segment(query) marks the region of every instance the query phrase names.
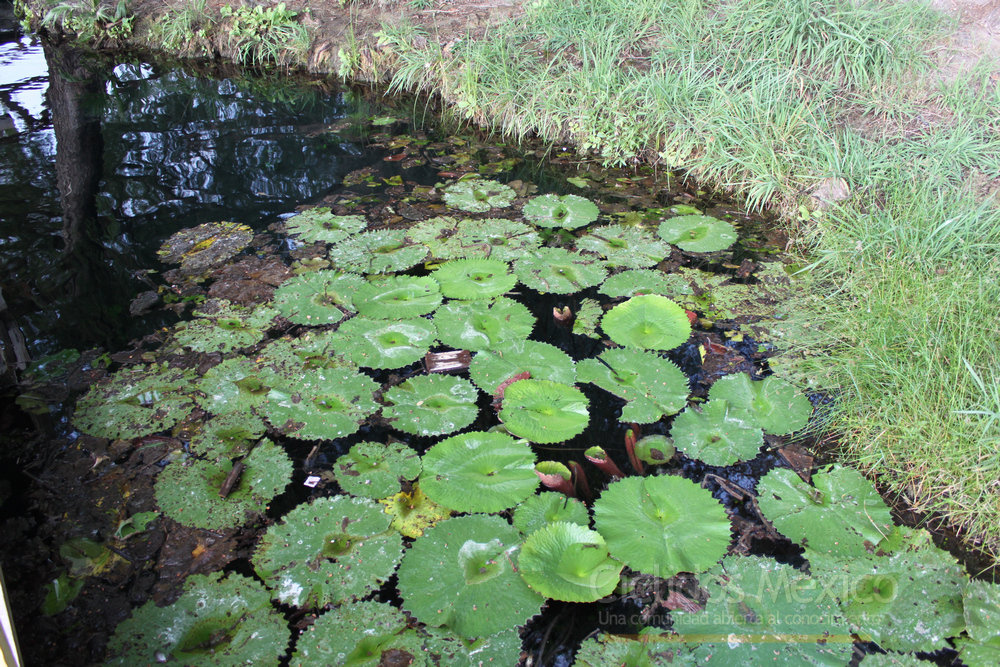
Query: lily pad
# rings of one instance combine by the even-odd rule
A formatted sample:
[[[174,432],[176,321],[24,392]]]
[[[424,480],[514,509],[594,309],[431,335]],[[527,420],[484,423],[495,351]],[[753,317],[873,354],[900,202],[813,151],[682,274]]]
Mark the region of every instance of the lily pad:
[[[444,188],[444,200],[451,207],[470,212],[478,213],[508,207],[515,197],[515,192],[508,186],[497,182],[474,179],[457,182]]]
[[[315,326],[338,323],[346,314],[356,312],[353,303],[353,295],[366,281],[359,275],[330,270],[321,270],[303,274],[284,282],[275,292],[274,304],[282,316],[294,323]]]
[[[425,648],[433,664],[451,667],[481,667],[485,665],[513,665],[518,662],[521,652],[521,640],[517,628],[512,628],[490,636],[466,639],[451,631],[429,627],[424,630],[429,636],[425,643]]]
[[[562,249],[545,247],[521,256],[515,263],[514,270],[521,282],[531,288],[543,293],[571,294],[599,284],[605,279],[607,272],[603,260]]]
[[[495,394],[502,383],[514,376],[527,371],[532,378],[542,378],[569,385],[576,382],[576,370],[572,358],[554,346],[540,342],[527,340],[522,342],[509,344],[496,351],[484,351],[476,354],[470,367],[470,374],[473,381],[479,388],[490,394]]]
[[[420,487],[436,503],[459,512],[498,512],[516,505],[535,492],[538,486],[538,479],[534,472],[535,456],[527,444],[502,433],[469,432],[445,439],[431,447],[423,456],[423,470],[420,477]]]
[[[194,391],[189,381],[190,375],[178,369],[152,367],[148,369],[120,370],[108,379],[95,384],[77,403],[72,420],[75,427],[92,436],[108,438],[138,438],[168,429],[189,415],[194,406],[192,399],[184,393]]]
[[[443,259],[449,258],[453,255],[451,249],[455,244],[453,237],[456,233],[459,222],[456,218],[448,216],[441,216],[422,221],[412,226],[407,229],[407,239],[410,243],[423,245],[427,247],[433,257]]]
[[[335,346],[336,340],[334,332],[323,330],[307,330],[297,338],[284,338],[271,341],[254,360],[261,368],[261,373],[264,379],[269,382],[274,381],[272,376],[295,380],[302,371],[330,369],[357,370],[357,365],[339,356],[339,352]]]
[[[406,616],[399,610],[387,603],[372,601],[363,601],[343,605],[320,616],[297,641],[291,664],[298,666],[307,665],[321,665],[334,667],[368,665],[405,665],[409,667],[423,667],[426,663],[422,647],[423,642],[409,626]]]
[[[636,444],[634,448],[635,455],[640,460],[651,465],[661,465],[666,463],[675,456],[676,450],[671,439],[662,435],[654,434],[640,439]]]
[[[525,204],[522,211],[525,217],[531,222],[541,227],[554,228],[575,229],[586,225],[596,220],[600,214],[597,205],[585,198],[577,195],[564,195],[546,194],[532,199]]]
[[[408,243],[405,230],[385,230],[360,233],[331,247],[328,252],[329,259],[338,267],[344,270],[367,274],[376,273],[388,273],[404,271],[423,261],[429,254],[427,247],[422,245]]]
[[[547,597],[568,602],[593,602],[610,594],[618,585],[623,563],[610,557],[604,539],[599,533],[574,523],[556,522],[545,526],[529,535],[525,541],[518,562],[521,575],[532,589]]]
[[[442,294],[450,298],[467,300],[488,299],[501,295],[515,287],[518,278],[509,273],[507,263],[494,259],[460,259],[447,262],[434,273],[434,279],[439,283]]]
[[[668,219],[662,222],[658,229],[658,233],[661,238],[687,252],[711,252],[726,249],[736,241],[738,237],[736,230],[731,224],[709,216],[701,215],[686,215]]]
[[[415,317],[431,313],[441,304],[442,296],[438,282],[431,277],[391,276],[383,279],[366,282],[359,286],[353,297],[355,307],[361,315],[374,319],[398,319]]]
[[[578,239],[576,243],[576,249],[594,252],[605,258],[609,266],[637,269],[654,266],[670,254],[670,246],[655,237],[648,231],[640,228],[620,225],[607,225],[591,230],[589,234]]]
[[[683,308],[666,298],[658,295],[635,296],[609,311],[602,317],[601,326],[604,331],[614,342],[628,347],[657,350],[670,350],[677,347],[686,341],[691,333],[691,324]]]
[[[452,510],[441,506],[429,499],[420,488],[418,484],[414,483],[412,492],[401,492],[391,497],[379,500],[385,507],[384,511],[393,517],[392,522],[392,527],[406,537],[416,538],[421,537],[426,529],[440,521],[452,515]]]
[[[247,454],[253,447],[266,430],[262,419],[258,416],[241,412],[230,412],[212,418],[203,423],[201,432],[191,437],[190,446],[193,452],[205,458],[215,460],[222,458],[238,458]]]
[[[524,379],[513,383],[506,388],[499,418],[513,435],[525,438],[532,442],[543,444],[564,442],[583,432],[589,422],[588,401],[581,391],[575,387],[547,380]]]
[[[292,462],[282,449],[265,438],[241,462],[246,466],[232,490],[225,498],[220,497],[220,489],[232,469],[232,462],[223,460],[219,462],[190,459],[185,462],[175,462],[167,466],[155,480],[155,495],[157,504],[169,516],[182,525],[215,530],[239,526],[246,521],[248,512],[263,513],[271,500],[286,487],[291,478]]]
[[[249,415],[253,409],[265,400],[270,389],[265,383],[264,374],[258,366],[247,358],[232,358],[208,370],[196,385],[199,393],[195,397],[196,403],[204,410],[215,415],[238,413]]]
[[[515,509],[513,516],[513,523],[523,534],[528,535],[547,525],[558,522],[565,522],[574,523],[584,527],[589,526],[590,519],[587,508],[581,501],[550,491],[546,491],[539,494],[531,496]]]
[[[487,636],[522,625],[541,608],[544,598],[531,590],[518,573],[515,565],[522,540],[520,532],[498,516],[472,515],[448,519],[427,530],[424,536],[416,541],[407,553],[399,570],[398,588],[403,600],[403,608],[425,624],[433,626],[446,625],[463,637]]]
[[[386,391],[383,396],[388,405],[383,410],[383,416],[392,427],[413,435],[428,436],[442,435],[455,432],[469,426],[476,418],[478,414],[476,403],[479,391],[469,381],[458,377],[439,375],[427,375],[414,377]]]
[[[251,242],[253,235],[252,229],[244,225],[231,222],[213,222],[203,224],[196,227],[182,230],[174,234],[162,245],[157,253],[163,263],[179,263],[182,275],[193,276],[206,273],[211,269],[218,267],[243,250]]]
[[[699,410],[690,406],[674,420],[670,433],[674,446],[690,458],[699,459],[710,466],[727,466],[739,461],[749,460],[756,457],[764,443],[762,430],[750,419],[750,415],[744,410],[735,409],[724,400],[712,399]]]
[[[652,423],[664,417],[675,414],[685,407],[689,390],[688,379],[675,364],[650,352],[626,349],[605,350],[598,359],[587,359],[580,362],[577,368],[579,382],[590,382],[629,402],[622,411],[620,421],[628,423]]]
[[[455,348],[473,351],[495,349],[508,343],[523,341],[530,335],[536,321],[526,306],[507,297],[499,297],[492,301],[451,301],[443,305],[435,312],[434,321],[441,344]]]
[[[603,314],[603,310],[599,302],[593,299],[585,298],[580,301],[580,306],[575,315],[573,323],[573,333],[577,335],[584,335],[599,340],[600,336],[597,332],[599,321]]]
[[[686,479],[675,476],[631,477],[612,483],[594,504],[595,527],[607,541],[612,556],[621,560],[632,569],[666,579],[680,572],[699,573],[715,565],[725,554],[731,541],[730,522],[722,505],[712,497],[711,492]]]
[[[664,645],[657,641],[655,637],[646,637],[647,632],[659,632],[654,627],[641,631],[639,639],[631,639],[625,636],[604,634],[587,639],[581,645],[575,656],[573,667],[604,667],[611,665],[633,667],[657,667],[669,665],[671,667],[695,667],[698,663],[685,645],[674,642]]]
[[[665,274],[661,271],[644,269],[622,271],[608,278],[601,286],[599,292],[613,298],[643,295],[657,295],[668,296],[692,294],[693,291],[686,281],[676,274]]]
[[[237,349],[249,347],[263,340],[274,319],[279,313],[274,309],[267,306],[258,306],[254,308],[247,308],[219,300],[211,300],[194,313],[201,319],[179,323],[174,331],[175,339],[184,346],[199,352],[219,352],[226,353]]]
[[[712,386],[708,398],[726,400],[733,408],[747,410],[750,414],[752,420],[766,432],[776,435],[788,434],[803,428],[807,423],[812,411],[809,401],[793,385],[775,376],[771,376],[760,382],[751,381],[748,375],[740,373],[723,377]]]
[[[281,433],[298,438],[318,440],[344,437],[357,431],[362,420],[380,408],[373,398],[378,385],[365,375],[350,371],[330,370],[302,372],[295,384],[273,387],[261,407],[261,411],[269,422]]]
[[[336,244],[361,231],[367,226],[367,222],[363,216],[357,215],[340,216],[332,213],[329,207],[317,207],[304,210],[284,221],[285,233],[307,243],[320,242],[328,244]]]
[[[167,661],[198,667],[227,667],[238,664],[278,665],[288,643],[287,620],[272,607],[268,593],[254,580],[230,573],[224,580],[222,571],[207,575],[192,575],[187,578],[184,592],[174,604],[160,608],[151,600],[133,612],[132,616],[119,624],[108,644],[109,665],[150,665]]]
[[[465,220],[458,225],[457,232],[449,241],[441,255],[442,259],[475,258],[490,258],[505,262],[512,262],[525,254],[535,251],[541,244],[541,239],[535,229],[523,223],[504,219],[485,219],[481,220]]]
[[[338,458],[333,467],[334,474],[342,490],[353,495],[375,499],[386,498],[400,491],[401,480],[413,480],[420,474],[421,466],[419,455],[409,447],[401,443],[395,442],[384,444],[372,442],[361,442],[352,446],[348,453]]]
[[[299,505],[285,516],[282,523],[271,526],[262,538],[253,559],[254,570],[272,591],[272,597],[279,602],[302,608],[317,608],[359,598],[369,593],[390,577],[402,557],[403,548],[401,535],[390,529],[391,518],[373,500],[340,495],[316,499],[312,504]]]
[[[342,352],[344,357],[362,367],[391,369],[400,368],[419,360],[426,354],[435,340],[436,330],[432,322],[421,318],[406,319],[395,321],[374,320],[359,316],[343,323],[334,336],[335,344]]]

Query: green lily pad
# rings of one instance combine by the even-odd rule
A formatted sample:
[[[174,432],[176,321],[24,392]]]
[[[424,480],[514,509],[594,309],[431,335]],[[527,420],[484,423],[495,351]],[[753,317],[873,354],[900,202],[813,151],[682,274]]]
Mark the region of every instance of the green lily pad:
[[[279,314],[275,309],[265,306],[246,308],[226,302],[210,301],[194,313],[201,319],[179,323],[175,328],[174,337],[182,345],[198,352],[217,352],[226,353],[237,349],[249,347],[263,340],[274,319]]]
[[[657,270],[640,269],[636,270],[626,270],[609,277],[600,287],[599,292],[613,298],[638,296],[643,295],[658,295],[667,296],[693,294],[693,290],[684,279],[676,274],[665,274]]]
[[[636,296],[608,311],[602,319],[601,326],[604,331],[614,342],[627,347],[657,350],[670,350],[677,347],[686,341],[692,332],[690,322],[683,308],[666,298],[658,295]]]
[[[689,391],[688,380],[675,364],[650,352],[626,349],[605,350],[598,359],[584,359],[577,365],[578,381],[592,383],[629,402],[622,411],[620,421],[628,423],[652,423],[666,416],[674,415],[685,407]]]
[[[544,343],[528,340],[504,346],[496,351],[483,351],[476,354],[470,366],[470,375],[474,383],[481,389],[490,394],[495,394],[503,382],[520,373],[528,372],[532,378],[541,378],[569,385],[576,382],[576,371],[574,363],[570,357],[554,346]]]
[[[332,213],[329,207],[317,207],[304,210],[284,221],[285,233],[307,243],[320,242],[331,244],[339,243],[362,230],[367,226],[367,222],[363,216],[359,215],[338,216]]]
[[[296,338],[284,338],[271,341],[254,360],[261,368],[261,375],[269,382],[274,382],[274,376],[294,381],[302,371],[330,369],[357,370],[357,365],[340,357],[336,344],[335,332],[309,329]]]
[[[215,415],[220,415],[240,412],[249,415],[252,409],[261,404],[271,388],[265,384],[264,375],[255,363],[245,358],[232,358],[208,370],[196,385],[198,392],[195,396],[196,403],[204,410]]]
[[[515,263],[514,270],[520,281],[529,287],[543,293],[571,294],[599,284],[605,279],[607,272],[603,260],[562,249],[545,247],[521,256]]]
[[[271,500],[286,487],[291,478],[292,462],[282,449],[265,438],[241,462],[246,466],[232,490],[225,498],[220,497],[219,491],[232,468],[232,462],[223,460],[219,462],[190,459],[185,462],[175,462],[167,466],[155,480],[155,494],[157,505],[170,517],[182,525],[215,530],[239,526],[246,521],[248,512],[263,513]]]
[[[274,304],[282,316],[294,323],[315,326],[338,323],[347,314],[357,311],[353,305],[353,295],[366,281],[359,275],[330,270],[321,270],[303,274],[285,281],[275,292]]]
[[[869,653],[859,662],[859,667],[927,667],[927,662],[920,659],[913,655],[907,654],[889,653],[881,654]],[[991,667],[997,663],[996,660],[986,663],[981,666],[970,663],[963,660],[970,667]]]
[[[433,664],[451,667],[481,667],[485,665],[515,665],[520,657],[522,643],[517,628],[512,628],[490,636],[467,639],[451,631],[428,627],[424,630],[429,636],[425,643],[425,648]]]
[[[751,381],[747,374],[738,373],[720,378],[712,387],[709,394],[710,399],[725,399],[733,408],[746,410],[750,413],[752,420],[766,432],[776,435],[788,434],[803,428],[807,423],[812,411],[809,401],[793,385],[775,376],[771,376],[760,382]]]
[[[699,215],[686,215],[668,219],[662,222],[658,229],[658,233],[661,238],[687,252],[711,252],[726,249],[736,241],[738,236],[734,227],[728,223],[709,216]]]
[[[521,575],[531,588],[542,595],[559,600],[573,602],[593,602],[610,594],[618,585],[623,563],[610,557],[604,539],[599,533],[574,523],[558,522],[544,526],[527,537],[522,548],[518,563]]]
[[[297,641],[291,664],[298,666],[309,665],[321,665],[335,667],[353,667],[363,665],[404,665],[408,667],[424,667],[426,660],[422,648],[423,640],[408,625],[407,617],[399,610],[387,603],[371,601],[346,604],[322,614]]]
[[[195,404],[184,392],[192,391],[189,374],[177,369],[152,367],[148,369],[122,370],[94,385],[77,403],[72,420],[74,426],[82,431],[95,437],[112,438],[137,438],[156,433],[172,427],[190,414]]]
[[[403,600],[403,608],[425,624],[433,626],[446,625],[463,637],[488,636],[523,624],[541,609],[544,598],[531,590],[518,573],[515,565],[522,540],[520,532],[498,516],[472,515],[448,519],[427,530],[423,538],[417,539],[405,556],[399,570],[398,588]]]
[[[554,228],[575,229],[586,225],[596,220],[600,214],[597,205],[585,198],[577,195],[562,195],[546,194],[532,199],[525,204],[522,211],[525,217],[531,222],[541,227]]]
[[[680,572],[699,573],[711,567],[725,555],[731,539],[730,522],[722,505],[712,497],[711,492],[683,478],[674,476],[632,477],[611,483],[594,504],[595,527],[606,539],[612,556],[621,560],[632,569],[666,579]]]
[[[213,222],[203,224],[196,227],[182,230],[174,234],[162,245],[157,253],[163,263],[181,263],[180,272],[186,276],[194,276],[207,273],[210,269],[218,267],[247,247],[253,238],[253,231],[247,226],[231,222]]]
[[[498,512],[516,505],[535,492],[538,486],[538,479],[534,472],[535,456],[527,444],[502,433],[469,432],[445,439],[431,447],[423,456],[423,469],[419,482],[426,495],[440,505],[461,512]]]
[[[384,279],[367,282],[360,285],[354,295],[354,305],[360,314],[373,319],[399,319],[415,317],[431,313],[441,304],[442,296],[438,283],[431,277],[391,276]]]
[[[160,608],[151,600],[133,612],[132,616],[118,625],[108,644],[109,665],[150,665],[166,661],[197,667],[227,667],[238,664],[277,665],[285,652],[289,636],[287,622],[272,606],[267,591],[254,580],[230,573],[224,580],[222,571],[207,575],[192,575],[187,578],[183,595],[173,604]]]
[[[379,500],[380,503],[386,506],[384,511],[393,517],[392,522],[392,527],[406,537],[416,538],[421,537],[426,529],[440,521],[445,519],[452,515],[452,510],[441,506],[429,499],[420,488],[418,484],[414,483],[412,492],[401,492],[391,497]]]
[[[657,667],[668,665],[672,667],[695,667],[698,663],[685,645],[674,642],[668,643],[658,642],[655,637],[643,636],[650,632],[659,632],[654,627],[641,631],[639,639],[631,639],[625,636],[604,634],[587,639],[581,645],[576,654],[573,667],[605,667],[609,665],[617,665],[631,667]]]
[[[262,418],[243,412],[228,412],[214,417],[203,423],[201,432],[191,437],[190,446],[193,452],[205,458],[215,460],[222,458],[234,459],[244,456],[250,451],[266,430]]]
[[[871,483],[855,470],[839,466],[831,466],[812,476],[814,486],[805,482],[792,470],[779,468],[770,471],[758,484],[758,502],[765,515],[779,531],[793,541],[805,544],[808,550],[841,558],[865,556],[891,532],[893,524],[889,510]]]
[[[589,526],[590,519],[587,508],[581,501],[550,491],[546,491],[539,494],[530,496],[514,510],[513,523],[523,534],[528,535],[547,525],[558,522],[565,522],[574,523],[584,527]]]
[[[374,320],[359,316],[343,323],[334,336],[335,345],[340,349],[344,357],[362,367],[391,369],[400,368],[419,360],[426,354],[435,340],[436,330],[432,322],[421,318],[406,319],[395,321]]]
[[[585,298],[580,301],[580,306],[575,315],[573,323],[573,333],[577,335],[584,335],[594,339],[599,340],[600,336],[597,332],[599,321],[603,314],[603,310],[599,302],[593,299]]]
[[[523,341],[530,335],[536,321],[526,306],[507,297],[499,297],[492,301],[451,301],[443,305],[435,312],[434,321],[441,344],[455,348],[473,351],[495,349],[509,343]]]
[[[382,396],[388,405],[383,410],[383,416],[393,428],[415,435],[425,436],[442,435],[455,432],[469,426],[476,418],[478,414],[476,403],[479,391],[469,381],[458,377],[439,375],[427,375],[414,377],[386,391]]]
[[[581,391],[575,387],[547,380],[524,379],[513,383],[506,388],[501,412],[499,417],[509,431],[516,436],[525,438],[532,442],[543,444],[552,444],[566,441],[583,432],[589,422],[588,401]]]
[[[380,408],[373,398],[378,385],[365,375],[350,371],[332,369],[301,373],[296,383],[272,388],[267,399],[260,407],[261,412],[278,431],[286,435],[304,439],[332,439],[347,436],[357,431],[362,420]]]
[[[578,239],[576,243],[576,249],[594,252],[605,258],[609,266],[631,269],[640,269],[655,265],[670,254],[670,246],[655,237],[648,231],[640,228],[617,225],[608,225],[591,230],[589,234]]]
[[[676,450],[671,439],[662,435],[654,434],[640,439],[636,444],[634,448],[635,455],[642,461],[651,465],[661,465],[666,463],[675,456]]]
[[[456,233],[451,237],[440,255],[441,259],[475,258],[489,258],[505,262],[512,262],[525,254],[535,251],[541,244],[541,239],[535,229],[523,223],[504,219],[485,219],[481,220],[465,220],[459,223]]]
[[[707,402],[700,411],[690,406],[674,420],[670,433],[674,446],[690,458],[699,459],[710,466],[727,466],[739,461],[749,460],[756,457],[764,443],[762,430],[756,425],[745,410],[735,409],[724,400],[714,399]]]
[[[279,602],[302,608],[317,608],[359,598],[369,593],[390,577],[402,557],[403,548],[401,535],[390,529],[391,518],[373,500],[340,495],[316,499],[310,504],[299,505],[285,516],[282,523],[271,526],[262,538],[253,559],[254,570],[272,591],[272,597]]]
[[[333,467],[334,474],[342,490],[353,495],[375,499],[386,498],[400,491],[401,480],[413,480],[419,475],[421,468],[420,456],[409,447],[401,443],[395,442],[384,444],[372,442],[361,442],[352,446],[348,453],[338,458]]]
[[[515,287],[518,278],[509,273],[507,263],[494,259],[460,259],[447,262],[434,273],[434,279],[439,283],[442,294],[450,298],[467,300],[488,299],[501,295]]]
[[[479,213],[507,207],[512,203],[516,193],[508,186],[497,182],[472,179],[457,182],[444,188],[444,199],[448,206],[469,212]]]
[[[378,273],[388,273],[404,271],[423,261],[429,254],[427,247],[422,245],[408,243],[405,230],[385,230],[360,233],[331,247],[328,252],[329,259],[338,267],[344,270],[367,274]]]
[[[453,237],[456,233],[459,222],[456,218],[448,216],[441,216],[422,221],[412,226],[407,229],[407,239],[410,243],[423,245],[427,247],[433,257],[444,259],[451,257],[451,248],[454,244]]]

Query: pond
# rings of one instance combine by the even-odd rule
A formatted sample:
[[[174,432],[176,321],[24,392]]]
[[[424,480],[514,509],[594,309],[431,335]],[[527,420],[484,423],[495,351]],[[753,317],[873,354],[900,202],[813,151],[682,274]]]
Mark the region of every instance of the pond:
[[[13,334],[5,345],[34,359],[3,398],[0,551],[27,664],[239,664],[582,664],[751,664],[762,649],[789,664],[847,664],[855,653],[927,655],[962,642],[988,654],[989,619],[966,623],[963,606],[990,604],[992,590],[967,586],[963,570],[922,532],[898,527],[869,481],[839,465],[816,470],[800,439],[818,398],[794,387],[807,379],[778,349],[789,311],[807,290],[780,255],[783,235],[691,182],[646,167],[610,170],[559,147],[512,146],[483,134],[422,124],[429,102],[376,105],[370,92],[338,90],[327,82],[170,65],[38,44],[11,34],[0,52],[0,95],[8,118],[1,144],[4,324]],[[643,627],[667,633],[644,645],[634,641]]]

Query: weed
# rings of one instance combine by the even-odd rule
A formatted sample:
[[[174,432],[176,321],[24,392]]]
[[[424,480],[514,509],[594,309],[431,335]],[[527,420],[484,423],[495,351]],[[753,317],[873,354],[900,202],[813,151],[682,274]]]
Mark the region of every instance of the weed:
[[[193,0],[181,5],[168,6],[166,13],[154,20],[150,26],[150,34],[149,39],[152,45],[163,49],[188,54],[198,53],[206,56],[209,50],[208,37],[215,23],[214,17],[208,12],[207,0]]]
[[[294,20],[298,13],[287,9],[285,3],[281,2],[275,6],[265,8],[259,5],[253,7],[243,6],[234,9],[228,4],[222,7],[221,14],[224,19],[228,19],[228,42],[237,61],[258,67],[271,63],[286,66],[303,61],[309,46],[310,38],[306,28]]]
[[[74,34],[78,40],[85,42],[93,42],[99,45],[108,42],[116,42],[129,38],[132,34],[134,18],[126,1],[120,0],[115,5],[105,4],[98,0],[67,0],[51,7],[42,19],[41,26],[49,30],[57,30]]]

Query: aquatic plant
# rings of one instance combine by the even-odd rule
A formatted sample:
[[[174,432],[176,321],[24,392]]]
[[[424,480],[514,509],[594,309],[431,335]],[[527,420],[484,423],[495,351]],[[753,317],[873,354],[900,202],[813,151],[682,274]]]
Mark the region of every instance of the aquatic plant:
[[[752,419],[747,411],[733,408],[725,400],[716,398],[709,401],[700,408],[688,407],[672,423],[670,434],[674,446],[690,458],[699,459],[711,466],[727,466],[739,461],[754,459],[764,444],[763,432]]]
[[[526,306],[521,303],[505,297],[499,297],[491,301],[482,300],[474,301],[448,301],[434,313],[434,323],[437,329],[438,337],[442,344],[454,348],[475,351],[499,348],[508,343],[523,341],[530,335],[536,321]]]
[[[377,503],[369,499],[340,495],[332,497],[318,498],[311,503],[299,505],[285,516],[282,523],[272,525],[262,537],[252,560],[255,571],[270,589],[274,600],[297,607],[314,609],[363,597],[391,576],[402,557],[403,548],[401,535],[390,529],[391,517],[383,512]]]
[[[580,306],[574,317],[572,330],[574,334],[581,335],[596,339],[600,339],[597,329],[603,310],[599,302],[593,299],[585,298],[580,301]]]
[[[607,596],[617,587],[624,564],[610,557],[604,539],[599,533],[574,523],[557,522],[546,525],[529,535],[522,546],[518,562],[521,575],[530,587],[542,595],[559,600],[573,602],[592,602]]]
[[[504,219],[485,219],[481,220],[464,220],[459,223],[455,234],[447,245],[445,253],[440,256],[445,259],[472,258],[480,257],[493,259],[505,262],[512,262],[525,254],[535,251],[541,244],[541,239],[534,228],[520,222]]]
[[[198,352],[219,352],[226,353],[238,349],[249,347],[264,339],[268,330],[279,313],[274,309],[267,306],[248,308],[222,300],[213,299],[204,303],[194,313],[199,319],[179,323],[174,330],[174,339],[182,345]]]
[[[457,232],[459,219],[449,216],[438,216],[417,223],[409,227],[406,231],[407,242],[426,246],[434,258],[443,259],[453,258],[458,246],[454,236]]]
[[[513,523],[524,535],[528,535],[547,525],[558,522],[565,522],[574,523],[584,527],[589,526],[589,514],[586,506],[580,501],[574,498],[570,498],[562,494],[549,491],[545,491],[535,495],[530,496],[514,510],[512,519]]]
[[[285,281],[274,293],[274,305],[281,315],[293,323],[315,326],[338,323],[347,314],[357,311],[353,305],[353,295],[365,282],[363,278],[356,274],[330,270],[321,270],[303,274]]]
[[[468,380],[452,376],[436,375],[415,376],[385,391],[382,398],[387,404],[382,414],[392,427],[410,434],[424,436],[442,435],[455,432],[469,426],[479,414],[476,402],[479,392]]]
[[[698,664],[687,645],[682,644],[678,646],[675,642],[658,642],[654,635],[660,631],[655,628],[646,628],[639,632],[639,639],[632,639],[618,635],[601,634],[583,641],[575,656],[574,667],[605,667],[609,665],[618,665],[632,667],[657,667],[661,665],[669,665],[673,667],[694,667]]]
[[[503,433],[469,432],[442,440],[426,451],[422,459],[423,470],[419,479],[420,486],[429,498],[440,505],[459,512],[498,512],[517,505],[537,490],[538,480],[534,472],[535,456],[526,442]]]
[[[680,572],[699,573],[713,566],[726,552],[731,539],[729,519],[722,505],[712,497],[710,492],[683,478],[674,476],[632,477],[611,483],[594,504],[595,528],[606,540],[612,556],[622,561],[632,569],[666,579]]]
[[[442,294],[438,282],[432,277],[403,276],[391,276],[362,283],[353,294],[353,304],[360,314],[373,319],[398,319],[415,317],[431,313],[441,304]]]
[[[683,308],[666,298],[658,295],[646,295],[633,297],[627,301],[614,307],[604,315],[601,321],[601,327],[611,340],[621,345],[642,349],[659,350],[670,350],[679,346],[687,340],[692,331],[690,321]]]
[[[160,608],[151,600],[133,612],[132,616],[119,624],[108,643],[109,660],[105,664],[129,667],[171,661],[194,667],[227,667],[235,664],[278,665],[288,643],[287,621],[272,606],[267,591],[255,581],[234,573],[225,577],[221,571],[206,575],[192,575],[187,578],[182,596],[172,605]]]
[[[215,416],[202,423],[200,432],[191,436],[190,445],[191,450],[200,457],[215,460],[222,458],[240,458],[249,452],[267,429],[261,417],[242,411],[234,411]]]
[[[425,529],[452,515],[452,510],[441,506],[429,499],[420,488],[418,483],[413,483],[411,492],[403,491],[393,496],[379,500],[385,507],[384,512],[393,517],[391,527],[407,537],[416,538],[422,536]]]
[[[575,229],[586,225],[596,220],[599,215],[599,209],[595,204],[586,198],[571,194],[561,196],[553,194],[546,194],[529,200],[523,207],[522,212],[527,219],[537,226],[551,228]]]
[[[808,400],[790,383],[773,375],[759,382],[751,381],[748,375],[740,372],[720,378],[712,387],[709,393],[709,399],[725,399],[732,408],[746,410],[755,424],[761,427],[765,432],[776,435],[782,435],[794,432],[805,426],[812,412],[812,408]]]
[[[487,636],[522,625],[541,608],[544,598],[531,590],[519,574],[515,565],[522,540],[520,532],[500,516],[470,515],[445,520],[426,530],[423,537],[415,541],[406,554],[398,571],[398,589],[403,599],[402,608],[427,625],[436,627],[446,625],[463,637]]]
[[[146,368],[124,369],[93,385],[77,403],[72,419],[73,425],[83,432],[97,437],[112,438],[138,438],[168,429],[182,420],[193,410],[194,404],[188,394],[193,391],[190,381],[192,374],[178,369],[154,366]]]
[[[628,402],[622,411],[620,421],[628,423],[652,423],[666,416],[674,415],[685,407],[689,391],[688,380],[675,364],[650,352],[631,349],[606,350],[597,358],[582,360],[577,366],[578,381],[592,383]]]
[[[336,341],[334,332],[323,330],[307,330],[295,339],[287,337],[270,341],[253,360],[260,366],[262,378],[272,382],[274,376],[292,379],[303,371],[330,369],[357,370],[357,365],[339,356],[339,352],[334,345]]]
[[[494,351],[483,351],[476,354],[470,366],[470,375],[473,382],[481,389],[491,395],[496,393],[502,383],[517,375],[527,372],[532,378],[541,378],[569,385],[576,382],[576,368],[572,360],[568,355],[552,345],[535,341],[527,340],[505,345]]]
[[[428,248],[422,245],[409,243],[404,230],[383,230],[366,232],[352,236],[344,241],[332,246],[328,251],[328,257],[338,268],[358,273],[388,273],[404,271],[423,261],[429,254]]]
[[[266,400],[260,407],[260,411],[271,425],[281,433],[303,439],[331,439],[350,435],[358,430],[361,420],[378,410],[380,406],[372,399],[379,385],[365,375],[337,369],[325,369],[303,372],[297,378],[271,388]]]
[[[514,191],[508,186],[497,182],[474,179],[469,179],[454,183],[444,188],[444,199],[448,206],[469,212],[480,213],[509,206],[515,197]]]
[[[362,367],[393,369],[403,367],[420,359],[426,354],[436,338],[436,330],[432,322],[422,318],[405,319],[388,321],[384,320],[372,320],[361,315],[343,323],[332,338],[335,346],[340,350],[344,357]]]
[[[477,258],[475,259],[460,259],[447,262],[433,274],[433,279],[439,283],[442,294],[450,298],[466,300],[488,299],[499,296],[512,289],[517,283],[517,278],[509,272],[507,263],[494,259]]]
[[[653,237],[651,233],[641,228],[618,225],[607,225],[590,230],[590,233],[576,240],[576,249],[593,252],[602,255],[610,267],[621,267],[629,269],[640,269],[652,266],[658,263],[670,254],[670,245]]]
[[[676,454],[676,449],[671,439],[662,435],[655,434],[641,438],[637,441],[633,448],[634,454],[639,460],[652,465],[661,465],[669,461]]]
[[[247,247],[253,238],[253,232],[248,226],[231,222],[212,222],[179,231],[168,238],[156,253],[163,263],[179,263],[181,275],[192,277],[201,276],[210,270],[218,267]]]
[[[194,394],[195,402],[204,410],[214,415],[241,413],[249,417],[253,409],[265,400],[270,389],[262,379],[265,375],[257,364],[247,358],[231,358],[209,369],[195,385],[198,393]]]
[[[514,264],[514,270],[519,280],[527,286],[543,293],[571,294],[599,284],[605,279],[607,272],[604,262],[592,256],[587,256],[560,248],[543,247],[533,252],[521,255]]]
[[[658,233],[661,238],[687,252],[710,252],[726,249],[736,241],[738,237],[736,230],[731,224],[709,216],[701,215],[686,215],[668,219],[659,224]]]
[[[296,642],[296,649],[292,657],[292,665],[327,665],[337,667],[369,664],[373,665],[396,664],[418,667],[425,665],[422,639],[409,625],[406,616],[398,609],[386,603],[374,601],[363,601],[342,605],[321,615]]]
[[[599,292],[612,298],[637,296],[650,294],[668,296],[691,294],[692,290],[686,281],[675,273],[667,274],[657,270],[639,269],[623,271],[611,276],[601,285]]]
[[[523,379],[506,387],[503,402],[503,408],[499,414],[500,419],[510,433],[536,443],[549,444],[562,442],[582,433],[589,421],[589,402],[580,390],[575,387],[547,380]]]
[[[419,455],[409,447],[399,442],[390,442],[385,444],[372,442],[361,442],[352,446],[348,453],[338,458],[333,467],[334,476],[343,491],[352,495],[375,499],[383,499],[399,492],[401,480],[407,481],[415,479],[421,472],[421,464]]]
[[[432,664],[459,667],[480,667],[487,664],[502,665],[512,665],[517,663],[521,654],[521,640],[517,628],[511,628],[490,636],[471,638],[465,638],[450,630],[428,627],[423,630],[428,636],[425,642],[424,648]]]
[[[367,226],[367,222],[363,216],[357,215],[342,216],[333,214],[329,207],[314,207],[302,211],[284,221],[284,229],[286,234],[307,243],[320,242],[328,244],[336,244],[361,231]]]

